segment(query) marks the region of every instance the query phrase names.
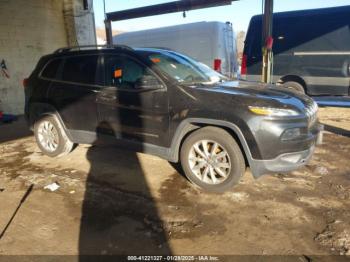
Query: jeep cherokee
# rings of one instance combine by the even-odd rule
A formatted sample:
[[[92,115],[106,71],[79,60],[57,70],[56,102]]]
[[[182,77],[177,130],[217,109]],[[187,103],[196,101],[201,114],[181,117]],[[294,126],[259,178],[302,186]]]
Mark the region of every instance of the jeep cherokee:
[[[32,74],[25,81],[25,112],[26,118],[35,135],[38,146],[44,154],[53,157],[61,156],[71,152],[76,143],[92,144],[100,137],[107,138],[122,147],[155,155],[175,163],[180,162],[186,177],[194,184],[210,191],[222,192],[237,184],[248,165],[254,177],[269,173],[290,171],[305,165],[313,153],[319,131],[316,103],[308,96],[269,85],[251,82],[229,80],[205,65],[174,51],[151,48],[132,48],[124,46],[107,46],[103,47],[86,47],[64,48],[41,58]]]

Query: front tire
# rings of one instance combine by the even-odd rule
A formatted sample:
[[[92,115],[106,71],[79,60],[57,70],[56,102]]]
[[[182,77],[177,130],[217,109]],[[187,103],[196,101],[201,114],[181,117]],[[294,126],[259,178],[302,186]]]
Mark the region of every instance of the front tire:
[[[42,152],[46,155],[50,157],[60,157],[66,155],[72,151],[74,144],[68,137],[63,127],[56,117],[49,115],[51,116],[45,116],[35,123],[34,128],[34,133],[36,140],[38,146]]]
[[[238,183],[240,179],[243,175],[246,167],[244,158],[241,151],[240,147],[231,135],[223,129],[215,127],[204,127],[194,132],[188,136],[184,142],[181,149],[180,157],[183,170],[187,178],[194,184],[208,191],[221,193],[231,188]]]

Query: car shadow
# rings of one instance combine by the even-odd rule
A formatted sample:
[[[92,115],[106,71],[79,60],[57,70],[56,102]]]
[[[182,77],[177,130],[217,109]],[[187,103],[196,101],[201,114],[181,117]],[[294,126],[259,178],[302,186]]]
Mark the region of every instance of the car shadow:
[[[136,153],[120,149],[114,144],[104,137],[99,137],[94,144],[89,149],[87,153],[87,158],[91,165],[86,182],[86,189],[82,206],[82,212],[79,242],[79,253],[82,257],[83,261],[91,255],[140,255],[163,254],[170,254],[171,252],[167,242],[167,238],[162,227],[162,221],[158,214],[156,204],[145,179],[143,171]]]
[[[86,156],[91,165],[86,181],[86,189],[82,206],[82,211],[79,241],[79,253],[82,261],[86,261],[86,258],[92,258],[91,261],[100,261],[101,257],[96,258],[95,255],[112,255],[111,261],[125,260],[125,257],[120,258],[114,256],[123,255],[171,255],[171,251],[161,218],[158,212],[156,203],[150,188],[147,183],[143,170],[136,151],[141,152],[146,141],[144,135],[147,131],[147,116],[152,116],[153,107],[148,100],[155,95],[151,89],[144,94],[135,88],[138,76],[143,76],[145,72],[140,68],[133,66],[124,67],[119,60],[112,57],[108,63],[110,69],[106,74],[112,79],[107,86],[100,91],[96,98],[98,104],[99,120],[96,130],[97,138],[93,145],[89,149]],[[137,142],[137,146],[133,152],[123,149],[123,141]],[[153,126],[158,122],[152,122]]]

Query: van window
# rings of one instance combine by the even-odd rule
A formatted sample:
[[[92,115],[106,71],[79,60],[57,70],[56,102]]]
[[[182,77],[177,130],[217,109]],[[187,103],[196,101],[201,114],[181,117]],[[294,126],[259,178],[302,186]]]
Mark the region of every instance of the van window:
[[[288,20],[281,20],[279,24],[277,24],[273,29],[274,33],[273,31],[275,42],[274,40],[273,50],[275,54],[284,53],[282,52],[290,51],[296,48],[301,44],[303,40],[301,39],[305,39],[304,32],[306,32],[306,34],[311,33],[306,30],[302,29],[298,23],[294,23],[292,24],[288,23]]]
[[[250,50],[250,54],[251,56],[256,58],[261,56],[262,54],[262,48],[261,33],[259,34],[255,34],[251,39],[252,44]]]
[[[60,59],[54,59],[49,62],[44,69],[41,75],[43,77],[51,79],[55,79],[57,75],[57,72],[62,60]]]
[[[349,51],[349,22],[338,19],[325,19],[316,23],[311,21],[304,22],[304,27],[308,29],[303,31],[302,35],[304,42],[300,42],[300,49],[303,51]],[[303,26],[301,23],[300,28]]]
[[[68,58],[66,59],[64,64],[62,80],[65,81],[78,83],[89,84],[96,84],[96,72],[98,60],[97,54],[92,56],[79,56]]]
[[[348,38],[349,34],[349,27],[348,22],[336,19],[329,19],[317,20],[312,17],[308,17],[295,21],[291,18],[285,19],[276,19],[273,30],[275,42],[274,43],[274,51],[276,54],[288,51],[290,52],[295,51],[336,51],[348,49],[348,43],[345,38]]]
[[[106,70],[105,69],[106,86],[112,86],[124,89],[134,89],[137,82],[141,81],[143,77],[148,75],[152,75],[149,69],[145,66],[139,63],[133,59],[129,57],[125,56],[109,56],[105,58]]]
[[[262,23],[261,19],[253,17],[251,21],[245,41],[245,48],[244,52],[250,57],[254,57],[256,58],[261,56],[262,48],[262,32],[261,27],[262,29]]]

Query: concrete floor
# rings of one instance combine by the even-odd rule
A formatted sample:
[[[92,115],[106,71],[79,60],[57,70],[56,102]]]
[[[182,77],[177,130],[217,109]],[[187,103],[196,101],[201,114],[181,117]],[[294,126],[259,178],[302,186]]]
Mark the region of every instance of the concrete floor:
[[[46,255],[109,254],[130,255],[143,254],[206,255],[295,255],[304,260],[296,260],[293,256],[291,261],[308,261],[306,256],[350,254],[350,123],[350,109],[332,108],[321,108],[320,113],[321,121],[327,125],[324,144],[318,147],[312,161],[305,167],[292,173],[269,175],[254,181],[248,169],[240,184],[225,194],[205,193],[194,187],[166,161],[156,157],[139,153],[127,152],[106,145],[96,146],[81,145],[65,158],[53,159],[42,155],[21,121],[0,127],[0,234],[10,220],[27,189],[33,184],[34,188],[22,205],[0,241],[0,255]],[[315,261],[347,261],[345,256],[321,256]],[[55,181],[60,187],[55,193],[43,188]],[[222,260],[233,261],[232,257]]]

